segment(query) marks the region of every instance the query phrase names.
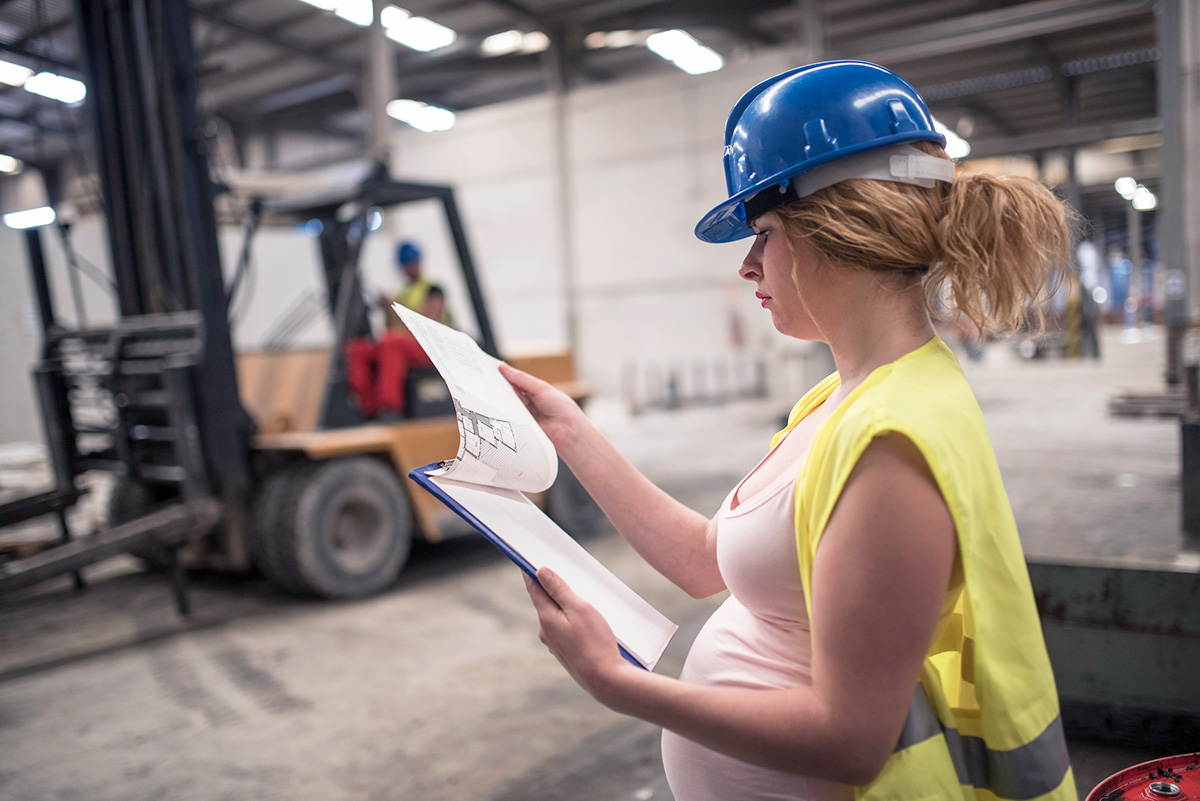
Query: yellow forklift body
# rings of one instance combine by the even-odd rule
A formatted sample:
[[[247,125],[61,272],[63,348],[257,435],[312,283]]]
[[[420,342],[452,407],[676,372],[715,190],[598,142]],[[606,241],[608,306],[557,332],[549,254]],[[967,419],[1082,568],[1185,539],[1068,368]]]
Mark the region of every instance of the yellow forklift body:
[[[315,429],[329,358],[327,348],[274,352],[246,352],[238,355],[238,378],[243,403],[260,427],[252,442],[254,449],[302,452],[308,459],[317,460],[364,454],[386,455],[402,478],[422,537],[435,543],[443,538],[446,526],[457,520],[446,507],[407,478],[409,470],[457,455],[459,440],[457,420],[450,416],[376,423],[325,430]],[[576,379],[571,357],[567,351],[545,351],[512,356],[508,363],[550,382],[582,404],[590,393],[586,385]],[[534,496],[535,502],[542,504],[542,496]]]

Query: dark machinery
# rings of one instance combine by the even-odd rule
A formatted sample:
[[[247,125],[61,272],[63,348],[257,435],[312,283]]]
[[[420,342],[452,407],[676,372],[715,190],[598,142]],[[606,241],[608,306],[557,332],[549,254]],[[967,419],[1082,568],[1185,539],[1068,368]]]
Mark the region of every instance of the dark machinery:
[[[396,579],[415,534],[435,541],[443,535],[443,509],[408,482],[407,470],[457,452],[457,423],[435,403],[413,405],[434,415],[382,425],[362,420],[345,380],[344,343],[369,332],[357,265],[369,213],[398,203],[440,201],[457,251],[484,350],[496,355],[496,345],[452,191],[447,187],[391,181],[381,170],[350,192],[296,203],[254,204],[251,233],[261,215],[288,220],[319,220],[326,300],[337,337],[332,349],[234,354],[228,310],[244,264],[227,288],[221,269],[213,201],[219,190],[210,177],[196,96],[189,4],[149,0],[100,3],[76,0],[75,6],[120,319],[108,327],[69,330],[58,322],[37,228],[26,233],[44,341],[40,360],[33,372],[56,486],[48,492],[0,506],[0,527],[42,515],[57,514],[64,534],[60,546],[0,565],[0,595],[75,570],[126,551],[172,571],[178,606],[187,612],[185,568],[257,569],[289,591],[326,597],[352,597],[379,591]],[[109,529],[72,539],[64,511],[78,500],[77,477],[95,469],[115,476]],[[509,360],[583,397],[567,353]]]

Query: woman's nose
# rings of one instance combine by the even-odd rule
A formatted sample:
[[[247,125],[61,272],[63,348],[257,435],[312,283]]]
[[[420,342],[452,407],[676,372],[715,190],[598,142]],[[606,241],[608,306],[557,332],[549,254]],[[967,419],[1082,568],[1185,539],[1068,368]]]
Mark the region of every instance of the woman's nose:
[[[745,257],[738,271],[740,277],[747,280],[753,281],[760,277],[762,273],[760,253],[756,241]]]

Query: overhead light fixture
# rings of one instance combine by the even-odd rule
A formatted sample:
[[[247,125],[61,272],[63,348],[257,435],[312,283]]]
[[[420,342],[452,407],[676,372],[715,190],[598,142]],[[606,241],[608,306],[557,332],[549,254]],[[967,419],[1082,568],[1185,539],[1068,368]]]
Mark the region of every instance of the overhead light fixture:
[[[393,6],[385,8],[381,19],[388,37],[405,46],[421,52],[427,52],[449,46],[456,40],[457,34],[454,30],[426,18],[412,15],[406,10]]]
[[[1157,196],[1144,186],[1138,185],[1131,200],[1133,208],[1138,211],[1145,211],[1154,210],[1157,206]]]
[[[490,57],[506,55],[519,52],[526,54],[540,52],[550,48],[550,39],[543,31],[522,32],[515,29],[487,36],[480,45],[480,49],[483,54]]]
[[[585,47],[592,49],[611,48],[623,48],[638,45],[645,45],[652,32],[644,30],[618,30],[614,31],[598,31],[588,34],[584,39]]]
[[[18,229],[26,229],[52,224],[56,218],[54,208],[47,206],[35,208],[4,214],[3,221],[9,228]]]
[[[524,35],[520,48],[520,52],[528,54],[545,51],[550,47],[551,41],[548,35],[541,31],[533,31]]]
[[[14,173],[20,170],[22,163],[17,159],[8,155],[0,154],[0,173]]]
[[[369,209],[367,216],[367,227],[369,231],[374,232],[381,228],[383,221],[383,215],[382,210],[378,207],[373,207]]]
[[[935,130],[946,138],[946,143],[945,150],[948,156],[952,159],[961,159],[969,156],[971,149],[969,142],[965,139],[936,119],[934,119],[934,124]]]
[[[682,30],[674,29],[651,34],[646,40],[646,46],[653,52],[690,74],[701,74],[718,70],[723,66],[723,58],[713,50],[701,44],[691,36]]]
[[[408,10],[389,4],[381,10],[380,22],[389,38],[409,48],[422,52],[427,52],[448,46],[456,40],[457,34],[454,30],[426,18],[414,15]],[[374,16],[373,0],[301,0],[310,5],[323,10],[332,11],[339,17],[361,27],[366,27],[372,24]]]
[[[419,101],[408,99],[398,99],[387,103],[386,110],[388,115],[424,132],[432,132],[448,130],[454,125],[456,118],[454,112]]]
[[[12,86],[22,86],[28,79],[34,75],[34,70],[24,66],[6,61],[0,60],[0,82]]]
[[[26,79],[23,85],[24,89],[32,93],[62,102],[66,104],[73,104],[81,102],[86,97],[86,86],[83,82],[64,76],[48,72],[40,72]]]
[[[525,34],[517,30],[509,30],[488,36],[481,42],[480,49],[483,54],[489,56],[497,56],[510,54],[519,50]]]
[[[1148,211],[1157,208],[1157,196],[1144,186],[1131,177],[1125,176],[1114,181],[1114,188],[1123,198],[1130,201],[1134,209],[1138,211]]]

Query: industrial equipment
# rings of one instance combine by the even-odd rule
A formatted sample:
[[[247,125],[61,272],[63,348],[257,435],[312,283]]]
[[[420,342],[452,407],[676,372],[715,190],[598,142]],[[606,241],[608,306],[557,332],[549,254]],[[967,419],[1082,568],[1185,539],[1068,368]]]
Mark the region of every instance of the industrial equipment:
[[[445,533],[440,507],[405,478],[409,469],[457,453],[457,422],[437,402],[436,376],[413,375],[415,417],[386,424],[372,423],[359,414],[345,380],[344,344],[369,331],[357,264],[370,212],[423,199],[441,202],[455,245],[484,350],[497,355],[496,343],[451,188],[390,180],[382,168],[348,193],[296,202],[256,204],[250,233],[260,216],[322,221],[320,243],[329,311],[336,336],[329,350],[234,354],[229,325],[230,298],[242,271],[227,288],[221,269],[213,200],[220,190],[210,176],[196,90],[188,3],[104,3],[76,0],[75,7],[119,310],[119,321],[109,326],[70,330],[59,323],[37,228],[26,232],[44,344],[34,376],[56,486],[49,492],[0,506],[0,527],[45,514],[59,515],[64,543],[32,556],[0,563],[0,596],[126,551],[171,569],[178,607],[187,612],[185,568],[257,569],[291,592],[334,598],[377,593],[395,580],[415,535],[436,541]],[[80,496],[76,479],[90,469],[114,474],[110,529],[72,539],[64,513]],[[561,386],[579,400],[587,393],[575,379],[569,353],[556,353],[512,360],[516,365]],[[562,517],[580,496],[565,469],[548,505]]]

